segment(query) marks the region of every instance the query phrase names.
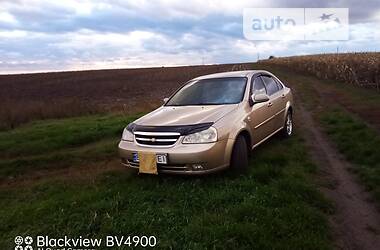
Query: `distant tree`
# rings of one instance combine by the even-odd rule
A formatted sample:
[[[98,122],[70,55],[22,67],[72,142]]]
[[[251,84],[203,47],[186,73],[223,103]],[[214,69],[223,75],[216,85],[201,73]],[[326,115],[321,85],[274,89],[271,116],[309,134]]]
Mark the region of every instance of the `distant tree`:
[[[270,55],[268,59],[271,60],[269,59],[274,59],[276,57],[272,55],[271,56]]]

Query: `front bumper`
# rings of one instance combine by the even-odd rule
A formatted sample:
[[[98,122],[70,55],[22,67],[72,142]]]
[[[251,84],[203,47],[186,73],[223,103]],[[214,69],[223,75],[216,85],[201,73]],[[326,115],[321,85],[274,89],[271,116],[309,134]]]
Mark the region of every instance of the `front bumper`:
[[[229,165],[233,144],[233,139],[225,139],[214,143],[196,144],[186,144],[178,143],[169,148],[151,147],[142,146],[138,145],[134,142],[126,141],[120,141],[119,146],[119,154],[123,164],[128,167],[138,169],[139,167],[138,162],[133,162],[133,153],[138,152],[151,152],[168,155],[168,164],[157,164],[158,173],[186,174],[190,175],[205,174],[218,171],[228,167]],[[202,169],[198,167],[202,165]]]

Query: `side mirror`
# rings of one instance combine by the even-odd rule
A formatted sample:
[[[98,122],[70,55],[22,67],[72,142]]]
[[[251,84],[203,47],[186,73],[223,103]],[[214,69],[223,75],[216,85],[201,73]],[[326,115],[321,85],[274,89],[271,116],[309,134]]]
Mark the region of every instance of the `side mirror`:
[[[259,103],[261,103],[269,101],[269,96],[265,94],[255,94],[257,95],[253,95],[252,94],[251,99],[252,104]]]
[[[163,101],[165,105],[166,103],[169,99],[170,98],[168,98],[164,98]]]

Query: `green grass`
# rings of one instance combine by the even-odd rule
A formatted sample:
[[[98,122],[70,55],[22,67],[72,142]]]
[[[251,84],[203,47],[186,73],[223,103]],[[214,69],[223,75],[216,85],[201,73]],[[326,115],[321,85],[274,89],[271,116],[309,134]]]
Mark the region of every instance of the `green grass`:
[[[121,115],[97,115],[75,118],[45,121],[34,122],[16,129],[8,131],[0,132],[0,158],[27,156],[29,155],[44,154],[61,149],[73,148],[97,141],[104,138],[120,136],[123,126],[136,117],[127,118]]]
[[[59,181],[42,183],[32,188],[19,188],[0,191],[0,249],[7,249],[14,245],[13,240],[16,235],[48,235],[52,237],[72,236],[101,237],[107,235],[155,235],[158,239],[158,248],[192,249],[330,249],[331,245],[325,213],[329,212],[331,207],[311,183],[309,178],[315,169],[300,138],[296,137],[288,140],[273,139],[255,151],[250,161],[251,167],[248,175],[237,177],[225,173],[197,178],[161,175],[157,176],[139,176],[127,171],[110,172],[100,177],[93,183],[79,183],[75,181]]]
[[[380,201],[380,137],[378,133],[370,128],[358,118],[355,117],[346,112],[339,110],[327,112],[320,117],[327,132],[337,146],[339,150],[348,160],[354,164],[353,170],[357,173],[368,188],[373,191],[377,200]]]
[[[13,238],[17,235],[47,235],[54,237],[70,236],[101,237],[108,235],[155,235],[158,239],[159,248],[190,249],[206,249],[210,248],[231,249],[331,249],[331,242],[325,214],[331,212],[331,206],[320,194],[309,179],[316,169],[309,158],[302,139],[295,137],[288,140],[276,138],[261,146],[254,152],[250,162],[251,166],[249,173],[239,177],[226,173],[201,177],[184,177],[163,175],[155,176],[139,176],[129,171],[112,171],[97,177],[94,182],[81,179],[45,181],[32,185],[0,189],[0,249],[14,248]],[[138,116],[128,117],[117,115],[97,116],[35,122],[10,131],[0,133],[1,158],[0,163],[0,180],[7,178],[30,173],[37,170],[47,170],[73,166],[87,162],[96,162],[101,165],[103,159],[117,159],[117,144],[124,126]]]
[[[96,115],[76,118],[34,122],[15,129],[10,131],[0,132],[0,179],[23,174],[33,171],[43,169],[61,168],[90,161],[97,161],[116,156],[115,148],[120,138],[123,128],[130,122],[138,117],[138,115],[128,117],[121,115]]]
[[[112,138],[108,139],[104,139],[94,143],[81,147],[53,152],[46,154],[37,155],[33,156],[12,158],[13,159],[0,160],[0,180],[11,176],[13,177],[26,174],[38,170],[48,170],[57,169],[89,162],[92,162],[106,160],[115,157],[117,153],[115,150],[120,139],[119,137]]]

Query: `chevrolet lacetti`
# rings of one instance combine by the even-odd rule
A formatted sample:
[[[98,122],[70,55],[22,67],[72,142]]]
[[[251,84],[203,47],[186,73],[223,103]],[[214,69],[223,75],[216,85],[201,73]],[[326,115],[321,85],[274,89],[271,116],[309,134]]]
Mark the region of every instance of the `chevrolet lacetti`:
[[[180,88],[169,98],[165,98],[162,106],[131,123],[125,128],[119,146],[119,153],[123,164],[131,168],[138,169],[140,173],[156,174],[161,173],[188,174],[203,174],[218,171],[229,167],[236,170],[245,170],[248,165],[248,158],[250,151],[278,132],[282,133],[286,138],[293,134],[293,97],[290,89],[270,72],[261,70],[250,70],[219,73],[202,76],[189,81]]]

